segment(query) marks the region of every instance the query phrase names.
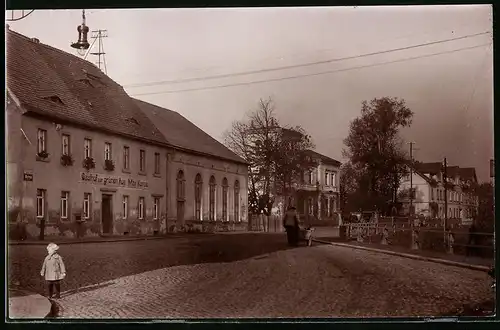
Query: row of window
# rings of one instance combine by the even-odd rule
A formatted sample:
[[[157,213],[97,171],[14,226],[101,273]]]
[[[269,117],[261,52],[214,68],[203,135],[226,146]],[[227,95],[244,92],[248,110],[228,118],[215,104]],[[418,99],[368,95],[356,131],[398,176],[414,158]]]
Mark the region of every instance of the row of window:
[[[469,202],[470,200],[469,196],[463,193],[453,191],[449,191],[447,192],[448,196],[448,200],[451,202]],[[440,201],[444,201],[445,199],[445,190],[443,189],[436,189],[436,200]],[[434,189],[431,189],[431,200],[434,200]]]
[[[37,218],[45,219],[46,215],[45,204],[46,204],[47,192],[45,189],[37,189],[37,201],[36,214]],[[60,219],[64,221],[69,219],[70,192],[62,190],[60,200]],[[86,220],[91,218],[92,210],[91,211],[92,203],[92,193],[84,193],[83,204],[83,211],[82,218]],[[127,220],[129,213],[129,195],[122,195],[122,218]],[[145,211],[146,207],[145,202],[145,197],[139,197],[138,202],[138,219],[143,220],[145,217]],[[153,220],[159,219],[160,213],[160,197],[153,197]]]
[[[37,139],[37,150],[38,154],[45,152],[47,152],[47,131],[43,129],[39,129]],[[62,155],[71,155],[71,144],[70,135],[66,134],[61,134],[61,151]],[[130,147],[124,145],[122,155],[123,170],[130,170],[131,161]],[[92,139],[86,138],[84,140],[84,158],[93,158]],[[139,172],[146,172],[146,150],[140,148],[139,153]],[[104,160],[113,160],[112,144],[108,142],[105,142],[104,147]],[[154,174],[161,174],[161,164],[160,153],[156,152],[154,155]]]
[[[203,184],[202,176],[198,173],[195,177],[194,183],[195,189],[195,219],[200,221],[202,218],[202,212]],[[209,180],[209,221],[215,221],[216,199],[216,180],[214,176],[211,176]],[[227,178],[223,178],[222,183],[222,217],[223,221],[228,221],[228,207],[229,185]],[[233,212],[234,210],[234,221],[240,222],[239,208],[240,210],[240,188],[239,181],[235,180],[233,189],[234,199]],[[184,173],[181,169],[177,175],[177,201],[183,203],[185,200],[185,178]]]
[[[321,204],[321,215],[324,216],[331,216],[336,211],[337,207],[336,202],[337,200],[334,198],[325,197],[327,198],[322,198]],[[314,213],[315,202],[313,198],[311,197],[310,197],[305,201],[306,205],[305,209],[307,210],[309,215],[313,215]]]
[[[469,208],[462,210],[455,208],[449,208],[447,216],[451,218],[461,218],[463,217],[465,211],[465,217],[469,218],[474,216],[474,210]],[[445,208],[443,207],[439,207],[439,216],[444,218],[445,214]]]
[[[324,180],[323,184],[326,186],[336,186],[336,174],[337,173],[326,170],[325,171],[324,176]],[[308,171],[308,176],[307,183],[313,185],[315,184],[314,179],[313,171],[311,170],[312,171]]]

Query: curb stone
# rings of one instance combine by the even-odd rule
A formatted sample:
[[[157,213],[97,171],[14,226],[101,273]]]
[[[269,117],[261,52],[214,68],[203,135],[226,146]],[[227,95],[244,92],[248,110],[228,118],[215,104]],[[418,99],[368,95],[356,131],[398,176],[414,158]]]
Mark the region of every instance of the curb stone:
[[[418,260],[432,262],[437,263],[464,268],[470,269],[472,270],[488,272],[491,267],[470,264],[459,262],[442,259],[422,256],[407,253],[403,253],[386,250],[366,247],[354,245],[343,243],[332,242],[315,239],[313,241],[320,243],[343,247],[363,250],[391,255],[398,256]]]
[[[44,319],[51,315],[52,311],[52,304],[50,300],[43,296],[39,294],[28,292],[24,290],[19,290],[15,289],[10,291],[21,291],[26,294],[22,296],[13,297],[9,297],[9,310],[8,314],[10,319]]]
[[[68,241],[64,241],[58,242],[57,240],[53,241],[59,245],[72,244],[100,243],[114,242],[135,241],[149,240],[170,239],[196,237],[213,235],[215,234],[203,234],[201,235],[194,235],[190,236],[186,235],[180,236],[173,236],[167,237],[163,236],[159,237],[147,237],[121,238],[99,239],[80,240]],[[10,245],[45,245],[52,241],[48,240],[45,240],[43,241],[11,241],[7,243]]]

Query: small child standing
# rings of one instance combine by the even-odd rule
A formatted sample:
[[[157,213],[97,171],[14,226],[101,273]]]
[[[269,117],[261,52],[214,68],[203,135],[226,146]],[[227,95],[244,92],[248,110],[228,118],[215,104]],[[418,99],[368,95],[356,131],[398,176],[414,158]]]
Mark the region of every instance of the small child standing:
[[[66,274],[65,266],[63,262],[62,257],[56,252],[60,247],[54,243],[50,243],[47,247],[48,255],[45,257],[40,274],[44,277],[47,282],[48,288],[49,298],[60,298],[60,281],[65,278]]]

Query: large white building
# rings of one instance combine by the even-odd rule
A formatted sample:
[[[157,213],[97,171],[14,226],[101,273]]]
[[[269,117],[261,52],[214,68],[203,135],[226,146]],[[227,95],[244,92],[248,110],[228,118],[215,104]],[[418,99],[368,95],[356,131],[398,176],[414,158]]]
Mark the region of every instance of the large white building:
[[[445,204],[448,209],[448,218],[453,219],[459,219],[463,221],[471,220],[477,211],[478,205],[478,199],[470,186],[477,183],[476,173],[474,168],[461,168],[457,166],[447,166],[447,183],[443,182],[443,171],[441,163],[437,162],[435,163],[416,163],[412,169],[411,182],[409,174],[403,179],[398,190],[398,201],[403,203],[403,214],[410,214],[421,215],[433,218],[445,218]],[[410,196],[411,192],[410,188],[413,188],[413,198],[410,204]],[[447,204],[445,201],[445,188],[447,193]]]
[[[318,164],[315,168],[305,173],[300,184],[296,185],[295,199],[297,207],[299,213],[307,218],[312,218],[320,220],[334,219],[338,217],[339,207],[339,193],[340,175],[339,177],[341,163],[336,160],[308,149],[308,155]]]

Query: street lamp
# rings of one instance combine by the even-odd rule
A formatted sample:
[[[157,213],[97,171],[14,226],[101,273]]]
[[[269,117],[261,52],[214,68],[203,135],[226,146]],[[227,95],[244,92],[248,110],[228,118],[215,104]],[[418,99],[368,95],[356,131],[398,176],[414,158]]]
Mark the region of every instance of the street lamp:
[[[89,29],[86,25],[85,22],[86,21],[85,14],[85,10],[82,10],[82,24],[77,27],[78,34],[79,34],[77,42],[71,44],[71,47],[76,49],[78,53],[80,56],[84,56],[89,48],[90,46],[87,36]]]

